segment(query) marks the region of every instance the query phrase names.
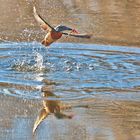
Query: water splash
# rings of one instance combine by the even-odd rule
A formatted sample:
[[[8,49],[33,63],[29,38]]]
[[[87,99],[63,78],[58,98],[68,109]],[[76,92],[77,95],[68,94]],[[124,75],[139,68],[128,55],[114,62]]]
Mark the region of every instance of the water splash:
[[[25,54],[19,55],[19,56],[18,60],[17,57],[14,61],[13,65],[11,64],[12,69],[23,72],[39,72],[46,71],[50,70],[46,68],[43,63],[43,55],[39,52],[36,51],[38,50],[33,50],[32,54]]]
[[[43,64],[43,57],[40,53],[36,52],[36,57],[35,61],[36,61],[35,67],[36,67],[41,70],[45,68],[45,66]]]
[[[0,61],[1,73],[1,85],[7,86],[14,89],[18,95],[17,91],[20,90],[20,93],[25,95],[36,96],[41,96],[42,87],[46,89],[49,86],[54,86],[55,94],[62,96],[62,98],[66,100],[72,98],[78,99],[83,97],[84,93],[84,98],[88,98],[90,96],[108,98],[116,98],[120,99],[119,97],[130,100],[130,95],[132,99],[138,100],[139,98],[137,92],[140,86],[140,79],[139,81],[140,73],[140,66],[139,62],[140,58],[140,48],[135,48],[121,47],[97,45],[74,44],[66,43],[55,43],[51,48],[47,49],[39,44],[40,43],[12,43],[2,44],[1,46],[7,49],[1,49],[1,52],[3,61]],[[30,89],[32,92],[26,91],[26,95],[23,90]],[[125,89],[131,92],[124,93]],[[51,84],[44,81],[52,81]],[[10,57],[3,57],[7,55]],[[34,88],[37,92],[33,91]],[[95,89],[101,89],[98,91]]]

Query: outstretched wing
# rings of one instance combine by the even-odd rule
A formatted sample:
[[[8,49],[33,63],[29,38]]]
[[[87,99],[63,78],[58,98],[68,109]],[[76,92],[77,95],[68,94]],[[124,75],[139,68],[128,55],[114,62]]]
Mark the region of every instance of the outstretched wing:
[[[90,39],[92,35],[90,34],[75,34],[69,33],[71,34],[67,33],[61,33],[68,36],[71,36],[79,38],[83,38]]]
[[[47,108],[43,108],[40,112],[40,113],[36,120],[34,124],[33,130],[33,134],[34,134],[37,128],[42,121],[49,115],[49,110],[48,112]]]
[[[41,28],[47,31],[50,31],[55,29],[45,21],[37,12],[35,7],[33,7],[33,10],[34,16],[38,23],[40,24]]]

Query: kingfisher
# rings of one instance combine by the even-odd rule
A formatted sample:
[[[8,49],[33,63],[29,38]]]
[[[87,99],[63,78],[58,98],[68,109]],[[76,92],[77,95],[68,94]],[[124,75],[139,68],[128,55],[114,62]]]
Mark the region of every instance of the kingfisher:
[[[37,22],[38,22],[42,29],[46,31],[47,33],[45,37],[44,38],[41,43],[46,46],[48,46],[62,37],[63,35],[76,37],[81,38],[85,38],[90,39],[91,37],[91,35],[87,34],[78,34],[80,33],[76,30],[69,27],[63,25],[59,25],[55,27],[53,27],[40,16],[37,12],[35,7],[33,7],[33,10],[34,16]],[[63,31],[69,31],[69,33],[65,32]]]

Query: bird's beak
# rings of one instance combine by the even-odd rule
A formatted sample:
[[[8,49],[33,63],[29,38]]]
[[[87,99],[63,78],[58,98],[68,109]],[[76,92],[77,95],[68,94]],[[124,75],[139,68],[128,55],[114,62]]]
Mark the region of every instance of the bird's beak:
[[[72,32],[70,33],[74,33],[78,34],[79,32],[75,29],[71,29],[73,28],[66,27],[65,31],[66,30],[68,30]]]
[[[70,29],[67,29],[71,31],[69,32],[71,33],[67,34],[66,38],[71,34],[79,34],[79,32],[75,29],[68,28]]]
[[[75,33],[78,34],[80,33],[77,31],[78,30],[72,29],[71,33]]]

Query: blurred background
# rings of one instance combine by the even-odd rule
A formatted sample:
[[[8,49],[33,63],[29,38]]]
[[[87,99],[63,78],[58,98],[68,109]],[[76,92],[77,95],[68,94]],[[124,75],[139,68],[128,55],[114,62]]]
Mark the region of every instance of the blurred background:
[[[0,140],[90,140],[140,140],[140,47],[140,16],[140,0],[33,0],[0,0]],[[81,33],[87,33],[94,34],[90,40],[86,39],[68,38],[64,37],[57,41],[62,43],[53,43],[49,49],[42,46],[40,42],[46,34],[41,30],[34,18],[33,13],[33,6],[35,5],[38,12],[44,19],[53,26],[61,24],[77,29]],[[34,123],[40,111],[43,107],[43,93],[48,91],[52,92],[56,97],[50,97],[49,101],[60,101],[64,104],[68,104],[73,107],[69,110],[63,112],[74,115],[73,119],[56,119],[52,114],[41,123],[33,137],[32,131]]]
[[[40,28],[34,19],[32,9],[34,4],[36,6],[37,10],[43,18],[45,18],[47,22],[54,26],[61,24],[67,25],[77,29],[82,33],[92,33],[93,35],[92,40],[86,40],[70,38],[64,38],[59,41],[64,42],[82,42],[91,43],[112,44],[132,46],[140,46],[140,40],[139,42],[140,32],[140,1],[138,0],[78,0],[19,0],[15,0],[11,1],[7,0],[0,0],[0,18],[1,16],[0,23],[0,40],[21,41],[33,41],[35,40],[40,41],[45,34]]]

